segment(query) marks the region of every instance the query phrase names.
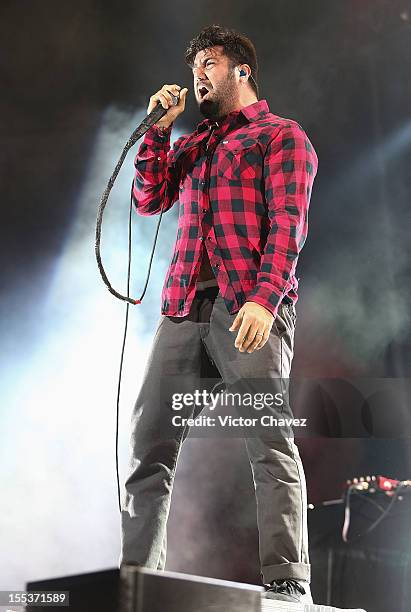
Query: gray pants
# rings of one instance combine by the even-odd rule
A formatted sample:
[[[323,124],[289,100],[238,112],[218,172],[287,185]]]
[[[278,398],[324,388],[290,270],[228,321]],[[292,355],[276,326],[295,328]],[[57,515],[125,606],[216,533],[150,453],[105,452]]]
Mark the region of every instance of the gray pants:
[[[182,443],[188,434],[187,426],[177,429],[172,439],[161,425],[160,381],[162,377],[183,376],[186,384],[196,390],[198,382],[208,377],[220,377],[229,384],[240,375],[248,380],[255,378],[289,378],[293,355],[295,322],[295,306],[281,304],[268,341],[261,350],[242,354],[234,345],[236,334],[228,330],[236,316],[229,314],[218,288],[209,288],[197,293],[189,313],[184,317],[161,316],[145,371],[142,385],[132,414],[131,427],[130,462],[121,515],[121,551],[119,563],[132,563],[161,571],[165,566],[167,539],[166,530],[176,466]],[[302,463],[292,433],[288,437],[248,436],[244,438],[250,462],[255,488],[259,537],[259,550],[262,581],[267,584],[273,580],[291,578],[310,581],[310,569],[308,549],[306,484]]]

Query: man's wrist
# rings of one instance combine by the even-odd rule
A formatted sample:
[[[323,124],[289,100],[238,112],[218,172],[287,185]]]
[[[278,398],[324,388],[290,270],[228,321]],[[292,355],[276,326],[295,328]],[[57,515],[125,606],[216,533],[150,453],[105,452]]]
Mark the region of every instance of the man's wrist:
[[[273,317],[274,317],[273,313],[267,306],[260,303],[252,298],[248,298],[245,303],[251,303],[255,304],[260,307],[263,308],[266,313]]]
[[[158,129],[163,133],[166,133],[170,128],[172,124],[165,125],[161,125],[155,124]]]

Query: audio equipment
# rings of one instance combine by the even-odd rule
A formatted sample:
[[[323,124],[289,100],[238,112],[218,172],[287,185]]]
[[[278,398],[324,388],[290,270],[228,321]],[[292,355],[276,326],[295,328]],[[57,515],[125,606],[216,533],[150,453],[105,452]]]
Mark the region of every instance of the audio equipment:
[[[381,492],[391,494],[400,487],[403,492],[411,490],[411,480],[407,480],[401,481],[380,475],[362,476],[346,481],[346,488],[354,488],[360,491],[371,493]]]
[[[313,599],[327,605],[349,608],[354,604],[371,612],[385,612],[394,608],[396,612],[409,612],[411,608],[411,566],[409,561],[411,542],[410,520],[411,512],[411,496],[399,494],[401,487],[396,485],[390,495],[387,477],[375,480],[371,476],[370,489],[375,487],[375,491],[351,489],[354,493],[350,501],[351,514],[349,536],[345,541],[342,535],[342,528],[347,519],[347,509],[343,499],[327,501],[317,505],[308,512],[308,519],[312,575],[311,588]],[[367,480],[361,481],[356,484],[366,486]]]

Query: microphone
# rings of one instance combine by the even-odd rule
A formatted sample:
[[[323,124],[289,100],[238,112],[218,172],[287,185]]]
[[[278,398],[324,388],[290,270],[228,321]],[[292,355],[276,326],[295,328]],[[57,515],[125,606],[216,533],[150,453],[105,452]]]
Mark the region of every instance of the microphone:
[[[163,107],[160,102],[159,102],[155,108],[150,112],[146,119],[150,124],[150,126],[158,121],[166,114],[168,110]],[[174,107],[179,103],[180,93],[176,96],[171,92],[167,90],[169,94],[170,94],[172,98],[172,103]]]
[[[131,136],[128,141],[127,145],[127,150],[134,145],[136,141],[144,135],[146,131],[156,123],[167,113],[168,109],[165,109],[160,102],[159,102],[155,108],[150,112],[136,129]],[[172,98],[172,103],[174,107],[179,103],[180,93],[176,96],[171,92],[167,90]]]

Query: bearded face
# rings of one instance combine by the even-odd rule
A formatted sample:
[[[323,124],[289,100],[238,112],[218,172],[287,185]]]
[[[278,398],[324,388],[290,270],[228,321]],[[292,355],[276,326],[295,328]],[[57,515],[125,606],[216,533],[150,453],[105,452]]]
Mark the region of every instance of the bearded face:
[[[226,115],[238,105],[239,95],[239,89],[235,77],[234,69],[228,57],[223,54],[223,47],[219,47],[212,47],[199,52],[195,58],[193,70],[195,96],[201,113],[207,118],[215,120]]]

